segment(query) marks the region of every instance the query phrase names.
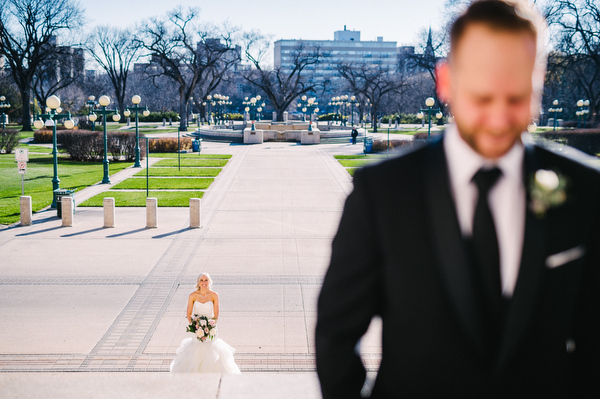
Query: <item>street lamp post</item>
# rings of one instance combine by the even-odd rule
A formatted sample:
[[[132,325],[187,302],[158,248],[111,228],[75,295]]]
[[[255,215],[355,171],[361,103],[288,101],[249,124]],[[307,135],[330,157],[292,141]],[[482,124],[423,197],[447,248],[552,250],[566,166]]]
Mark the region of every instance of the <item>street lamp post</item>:
[[[212,101],[212,97],[211,95],[207,95],[206,98],[206,103],[208,106],[207,122],[210,127],[211,109]]]
[[[354,125],[354,119],[353,106],[357,106],[357,108],[360,104],[356,97],[354,95],[350,97],[350,101],[348,103],[350,104],[351,116],[351,122],[352,128]]]
[[[6,97],[4,96],[0,96],[0,107],[2,110],[1,119],[2,117],[2,127],[3,131],[5,129],[6,119],[6,115],[4,110],[10,108],[10,104],[7,102],[6,101]]]
[[[442,114],[440,109],[433,109],[434,103],[435,105],[435,100],[431,97],[430,97],[426,99],[425,103],[428,108],[424,109],[420,109],[420,111],[417,115],[418,119],[423,119],[425,115],[424,114],[426,111],[428,118],[428,139],[430,139],[431,125],[432,125],[431,120],[433,111],[434,112],[436,112],[436,117],[439,119],[443,117],[443,114]]]
[[[139,134],[139,111],[143,109],[143,115],[148,116],[150,112],[147,108],[147,106],[143,108],[139,107],[141,101],[141,97],[138,95],[134,95],[132,98],[133,107],[126,107],[124,114],[125,117],[129,117],[131,112],[131,111],[135,112],[135,124],[136,128],[135,131],[136,135],[135,154],[135,162],[134,167],[141,167],[140,160]]]
[[[576,113],[578,117],[578,128],[580,127],[582,117],[584,120],[584,128],[586,128],[587,122],[587,114],[589,113],[589,100],[578,100],[576,104],[579,109]],[[584,107],[588,107],[587,109],[584,109]]]
[[[97,117],[94,113],[94,109],[97,104],[95,100],[95,96],[91,95],[89,95],[87,103],[86,101],[86,105],[88,108],[88,120],[93,123],[92,124],[92,131],[95,131],[95,122]]]
[[[312,122],[312,117],[313,109],[318,109],[318,102],[317,102],[315,97],[308,98],[306,95],[303,95],[296,106],[303,111],[303,121],[306,121],[306,115],[309,115],[309,122]]]
[[[108,113],[113,113],[113,120],[117,123],[120,119],[119,110],[115,109],[111,110],[106,108],[110,103],[110,97],[104,95],[99,98],[98,102],[101,108],[101,109],[97,111],[103,115],[103,143],[104,147],[103,162],[103,175],[102,184],[110,184],[109,171],[109,162],[107,154],[108,153],[107,140],[107,124],[106,118]]]
[[[554,117],[553,130],[555,131],[557,127],[557,114],[562,112],[562,108],[558,108],[559,101],[556,99],[552,102],[553,108],[549,108],[549,113],[554,113]]]
[[[53,187],[53,198],[51,208],[56,208],[56,200],[54,195],[54,191],[60,189],[60,179],[58,178],[57,161],[57,145],[56,120],[64,118],[69,118],[63,123],[66,128],[71,129],[75,126],[69,111],[67,114],[61,114],[62,110],[60,107],[61,101],[57,96],[53,95],[46,100],[46,114],[38,114],[38,118],[34,122],[34,127],[40,129],[44,127],[52,127],[53,135],[53,149],[52,153],[53,157],[53,177],[52,181]],[[45,122],[41,119],[44,118]]]

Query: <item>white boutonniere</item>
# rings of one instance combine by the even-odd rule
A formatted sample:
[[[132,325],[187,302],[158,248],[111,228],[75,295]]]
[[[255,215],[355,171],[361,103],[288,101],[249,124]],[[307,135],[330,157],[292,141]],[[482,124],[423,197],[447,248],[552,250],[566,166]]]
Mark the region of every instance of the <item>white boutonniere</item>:
[[[557,173],[551,170],[545,170],[541,169],[536,172],[531,184],[530,190],[531,204],[531,209],[538,218],[544,217],[549,209],[559,206],[565,202],[567,198],[566,192],[567,180],[564,176]]]

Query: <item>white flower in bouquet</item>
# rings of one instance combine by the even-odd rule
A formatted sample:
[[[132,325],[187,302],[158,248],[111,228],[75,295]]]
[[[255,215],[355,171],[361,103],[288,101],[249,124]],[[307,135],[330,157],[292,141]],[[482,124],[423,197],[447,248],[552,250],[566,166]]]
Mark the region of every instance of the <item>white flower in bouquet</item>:
[[[539,186],[547,191],[552,191],[557,189],[559,185],[559,178],[555,172],[550,170],[538,170],[535,174],[535,179]]]
[[[557,207],[563,204],[567,199],[566,189],[567,187],[567,178],[551,170],[545,170],[541,169],[536,172],[529,188],[531,200],[531,208],[538,218],[544,217],[549,209]]]
[[[209,324],[211,327],[215,327],[216,325],[216,321],[213,319],[212,318],[209,322]]]

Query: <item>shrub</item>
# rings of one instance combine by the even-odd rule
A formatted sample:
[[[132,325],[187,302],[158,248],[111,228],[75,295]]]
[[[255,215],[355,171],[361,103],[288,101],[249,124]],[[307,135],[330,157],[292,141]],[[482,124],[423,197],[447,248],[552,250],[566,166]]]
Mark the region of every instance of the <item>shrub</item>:
[[[401,148],[406,149],[411,149],[413,145],[413,141],[405,140],[390,140],[388,148],[388,140],[374,140],[373,145],[373,152],[380,152],[385,151],[389,149]]]
[[[319,115],[318,118],[319,121],[339,121],[339,114],[333,113],[329,113],[327,114]],[[348,120],[348,116],[343,116],[343,118],[342,119],[347,121]],[[355,118],[355,123],[357,119],[358,118]]]
[[[600,129],[577,129],[573,130],[561,130],[545,132],[535,133],[533,137],[537,140],[547,140],[557,142],[562,144],[566,144],[588,154],[593,155],[600,153]]]
[[[103,138],[101,133],[88,131],[79,131],[75,132],[71,131],[65,131],[58,133],[57,139],[73,160],[80,161],[90,161],[100,159],[103,155]]]
[[[53,141],[53,134],[52,130],[47,130],[42,129],[35,131],[33,136],[35,144],[36,143],[52,143]]]
[[[14,129],[4,129],[0,131],[0,150],[4,150],[7,153],[11,153],[18,144],[19,138],[19,131]]]
[[[382,123],[389,123],[390,118],[393,124],[398,120],[400,124],[417,124],[421,123],[421,119],[418,118],[416,114],[395,113],[397,114],[387,115],[382,117],[381,120]],[[437,117],[436,119],[434,115],[432,118],[432,125],[438,122]]]
[[[79,119],[78,124],[78,128],[84,130],[91,131],[92,129],[92,123],[87,117],[83,117]],[[94,130],[99,131],[103,131],[103,128],[102,123],[97,122],[96,120]]]
[[[425,132],[414,133],[414,140],[427,140],[428,138],[428,134],[429,133]],[[430,134],[431,138],[433,138],[441,134],[443,132],[437,131],[433,132],[433,130]]]
[[[145,117],[140,112],[139,117],[139,122],[162,122],[164,118],[168,122],[170,117],[172,118],[172,122],[180,121],[179,114],[173,111],[166,112],[150,112],[149,116]]]
[[[150,152],[155,153],[155,152],[162,153],[170,153],[177,152],[178,148],[177,139],[173,138],[161,138],[157,139],[153,139],[149,141]],[[181,150],[187,150],[192,148],[192,142],[191,138],[186,137],[180,139],[180,146]]]
[[[229,113],[227,119],[230,120],[239,121],[243,120],[243,115],[238,113]]]
[[[57,140],[67,152],[73,160],[82,161],[89,161],[102,159],[104,156],[104,150],[103,133],[97,132],[78,130],[80,131],[62,131],[57,134]],[[131,132],[107,132],[107,147],[112,157],[112,161],[118,161],[123,158],[127,161],[131,161],[135,159],[135,133]],[[145,140],[140,140],[140,159],[142,159],[145,153]]]

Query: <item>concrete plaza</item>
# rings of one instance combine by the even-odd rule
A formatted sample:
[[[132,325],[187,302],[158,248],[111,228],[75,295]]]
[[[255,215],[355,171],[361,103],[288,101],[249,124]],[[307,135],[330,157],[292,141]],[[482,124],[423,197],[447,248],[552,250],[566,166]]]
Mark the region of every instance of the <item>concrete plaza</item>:
[[[102,208],[76,208],[73,227],[62,227],[54,209],[35,214],[33,226],[14,226],[0,231],[0,325],[0,397],[29,397],[43,389],[45,397],[94,397],[297,398],[316,398],[320,396],[315,372],[314,337],[317,298],[330,253],[330,247],[346,197],[352,186],[351,177],[331,155],[361,153],[363,145],[327,144],[310,146],[270,142],[259,145],[232,145],[224,143],[204,143],[202,153],[228,153],[234,155],[202,199],[201,229],[189,229],[189,208],[158,208],[158,229],[145,229],[145,208],[116,208],[115,228],[103,228]],[[220,337],[237,349],[235,358],[243,373],[239,376],[201,375],[169,375],[169,365],[181,340],[185,337],[185,310],[188,297],[200,272],[210,272],[221,300]],[[379,326],[376,321],[361,346],[368,370],[375,371],[380,358]],[[105,189],[108,185],[97,185],[75,194],[77,203]],[[114,184],[137,171],[129,168],[110,177]]]

